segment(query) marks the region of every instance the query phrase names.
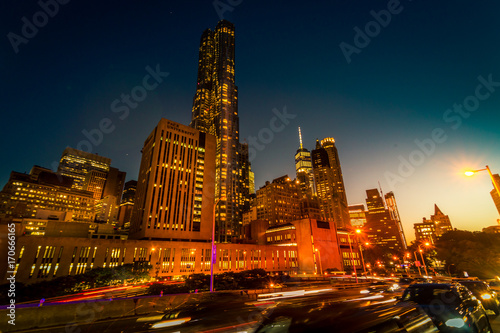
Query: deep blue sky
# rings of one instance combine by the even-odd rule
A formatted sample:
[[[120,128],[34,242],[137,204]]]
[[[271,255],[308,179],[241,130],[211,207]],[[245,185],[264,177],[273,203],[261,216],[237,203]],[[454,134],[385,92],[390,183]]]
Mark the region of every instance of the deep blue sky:
[[[298,146],[297,127],[301,125],[305,148],[313,149],[316,138],[334,137],[339,151],[349,204],[364,202],[366,189],[382,186],[384,192],[394,190],[408,238],[413,239],[413,223],[431,215],[435,202],[459,229],[477,230],[495,223],[499,216],[489,195],[492,186],[485,172],[467,180],[459,174],[467,167],[481,168],[488,163],[495,173],[500,172],[500,136],[499,132],[500,86],[493,93],[481,87],[481,96],[490,93],[466,119],[445,121],[446,111],[475,94],[479,75],[500,83],[500,25],[498,19],[500,3],[494,0],[441,2],[417,0],[402,0],[387,25],[374,34],[369,43],[352,55],[348,64],[339,46],[342,42],[354,45],[355,26],[363,30],[374,19],[370,12],[384,10],[395,1],[317,1],[313,4],[302,1],[234,1],[237,5],[223,16],[236,25],[236,79],[239,90],[240,139],[258,135],[274,117],[273,108],[296,115],[252,161],[257,189],[266,181],[287,174],[294,176],[293,156]],[[211,1],[124,1],[109,3],[94,1],[72,1],[60,6],[58,12],[15,52],[8,37],[9,32],[22,36],[23,16],[33,23],[33,16],[42,9],[37,2],[7,0],[0,5],[0,23],[2,38],[0,46],[1,65],[0,101],[2,116],[0,150],[4,157],[0,166],[0,186],[5,185],[11,170],[28,172],[33,164],[50,167],[59,157],[66,146],[76,147],[85,138],[81,131],[95,129],[103,118],[110,118],[115,127],[92,151],[112,158],[112,165],[127,172],[127,179],[137,179],[143,142],[162,116],[188,125],[195,90],[199,39],[204,29],[215,27],[220,18]],[[170,75],[121,121],[111,110],[111,103],[142,83],[147,67],[157,67]],[[441,128],[447,137],[409,173],[399,173],[401,160],[421,154],[415,140],[428,140],[436,128]],[[391,184],[387,177],[388,172],[402,177]]]

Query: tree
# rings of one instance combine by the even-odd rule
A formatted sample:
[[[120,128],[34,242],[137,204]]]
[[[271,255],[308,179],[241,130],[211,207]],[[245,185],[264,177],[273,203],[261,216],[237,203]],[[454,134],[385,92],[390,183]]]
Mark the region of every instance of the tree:
[[[475,276],[481,278],[491,278],[500,274],[500,234],[493,234],[481,232],[472,232],[459,230],[455,230],[445,234],[437,241],[436,246],[437,258],[446,262],[445,270],[455,271],[458,273],[466,272],[471,276]]]

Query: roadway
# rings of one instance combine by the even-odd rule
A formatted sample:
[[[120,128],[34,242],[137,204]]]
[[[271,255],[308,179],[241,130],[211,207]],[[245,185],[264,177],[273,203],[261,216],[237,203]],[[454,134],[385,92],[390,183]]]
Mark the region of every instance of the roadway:
[[[80,324],[71,324],[43,329],[39,328],[30,330],[18,331],[19,332],[35,332],[46,333],[75,332],[88,333],[92,332],[108,333],[157,332],[211,332],[215,333],[243,331],[251,332],[261,320],[263,311],[273,311],[273,306],[278,303],[285,304],[292,304],[299,307],[303,304],[318,303],[338,303],[338,307],[343,307],[343,303],[355,302],[361,306],[365,304],[384,303],[395,304],[398,293],[386,293],[382,294],[376,293],[365,294],[361,292],[365,288],[358,288],[343,290],[335,290],[331,288],[313,290],[299,290],[291,292],[280,292],[261,296],[257,301],[232,294],[215,294],[212,299],[199,303],[188,303],[179,308],[163,312],[152,313],[145,316],[134,316]],[[494,332],[500,333],[500,316],[496,316],[491,312],[489,317]],[[152,329],[152,325],[164,318],[166,312],[172,318],[165,324],[175,326]],[[187,323],[181,324],[189,319]]]

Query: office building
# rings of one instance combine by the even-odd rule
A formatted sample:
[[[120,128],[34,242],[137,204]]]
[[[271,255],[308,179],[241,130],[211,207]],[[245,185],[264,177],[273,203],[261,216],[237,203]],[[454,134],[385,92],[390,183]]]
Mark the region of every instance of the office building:
[[[78,189],[84,189],[84,186],[91,186],[91,188],[98,185],[93,183],[89,185],[91,179],[87,178],[87,174],[92,171],[99,171],[107,175],[112,161],[108,158],[78,150],[73,148],[67,147],[63,152],[58,167],[57,173],[66,176],[73,178],[73,188]],[[101,195],[103,189],[101,187]]]
[[[392,191],[390,192],[385,194],[384,196],[385,200],[391,219],[395,221],[398,227],[398,231],[400,240],[404,250],[408,249],[407,248],[407,243],[398,209],[394,193]]]
[[[402,251],[407,247],[400,231],[399,222],[393,218],[389,209],[387,208],[383,198],[377,189],[370,189],[366,191],[367,196],[366,201],[367,207],[366,218],[367,222],[362,231],[367,235],[370,243],[392,250],[398,251]]]
[[[134,204],[135,200],[135,196],[137,187],[137,180],[131,180],[126,182],[124,186],[122,198],[119,208],[118,217],[118,227],[129,228]]]
[[[316,192],[321,202],[322,212],[324,219],[335,222],[338,228],[344,228],[350,226],[350,221],[347,200],[343,178],[338,152],[333,138],[325,138],[320,143],[317,139],[316,148],[312,152],[312,159],[314,178],[316,186]]]
[[[41,214],[48,218],[54,215],[56,219],[60,219],[60,214],[64,213],[64,220],[71,221],[91,222],[95,218],[93,193],[84,190],[80,190],[73,188],[73,178],[57,174],[50,170],[39,166],[34,166],[28,174],[16,172],[12,171],[10,177],[0,194],[0,218],[29,218],[42,217]]]
[[[130,238],[135,239],[167,240],[176,241],[202,241],[207,242],[211,239],[214,202],[215,158],[216,142],[214,136],[166,119],[161,119],[144,143],[134,206],[132,213],[130,229]]]
[[[208,29],[204,31],[200,40],[198,70],[196,92],[193,100],[192,119],[190,126],[204,133],[210,134],[216,137],[215,188],[216,214],[216,241],[221,242],[229,242],[240,235],[242,223],[242,214],[247,206],[248,200],[246,196],[250,193],[253,186],[247,178],[252,178],[248,156],[239,140],[238,89],[235,82],[235,33],[234,24],[222,19],[217,25],[214,31]]]
[[[275,179],[271,182],[267,181],[265,185],[258,190],[256,194],[257,218],[259,220],[267,220],[271,226],[282,225],[301,218],[301,208],[300,204],[301,194],[300,184],[296,181],[289,178],[287,175]]]

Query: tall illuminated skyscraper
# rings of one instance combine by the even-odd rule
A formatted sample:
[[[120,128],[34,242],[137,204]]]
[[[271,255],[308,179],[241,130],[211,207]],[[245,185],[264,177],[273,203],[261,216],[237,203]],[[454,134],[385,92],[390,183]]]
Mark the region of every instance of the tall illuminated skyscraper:
[[[344,228],[350,225],[350,218],[345,189],[338,152],[333,138],[324,138],[321,143],[317,140],[316,145],[316,149],[312,151],[312,158],[313,170],[316,187],[316,191],[321,203],[321,209],[323,217],[336,223],[337,228]]]
[[[314,186],[314,180],[312,163],[310,151],[303,147],[301,131],[299,126],[299,137],[300,147],[297,151],[295,155],[295,159],[296,175],[297,179],[300,183],[301,191],[303,196],[311,196],[315,193]]]
[[[242,224],[242,213],[244,208],[248,203],[248,194],[252,186],[249,180],[252,174],[245,149],[239,141],[238,90],[235,81],[235,33],[234,24],[222,19],[217,25],[214,31],[208,29],[204,31],[200,40],[197,87],[193,101],[192,118],[190,126],[203,132],[216,136],[216,174],[215,191],[216,213],[216,242],[230,242],[232,238],[240,235]],[[246,162],[241,160],[246,158]]]

